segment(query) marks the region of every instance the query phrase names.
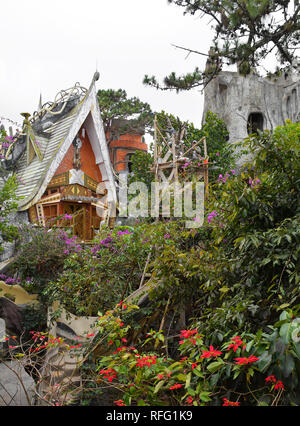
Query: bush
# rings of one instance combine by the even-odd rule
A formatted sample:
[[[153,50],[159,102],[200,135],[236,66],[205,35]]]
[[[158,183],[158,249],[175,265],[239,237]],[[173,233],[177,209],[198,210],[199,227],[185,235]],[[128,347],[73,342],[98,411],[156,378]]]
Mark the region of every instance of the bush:
[[[66,233],[58,229],[41,228],[30,225],[23,225],[19,230],[20,236],[18,243],[18,248],[12,268],[18,275],[22,285],[29,293],[37,293],[43,302],[43,292],[50,280],[54,279],[62,272],[64,263],[69,253],[69,244],[65,244],[72,240]]]
[[[67,310],[77,315],[86,315],[90,316],[97,315],[98,310],[106,310],[139,287],[149,249],[149,243],[144,240],[141,228],[117,227],[113,230],[103,230],[91,246],[71,255],[65,260],[62,273],[55,282],[51,282],[44,294],[50,300],[59,300]]]
[[[98,385],[98,394],[101,390],[106,398],[115,398],[109,404],[124,405],[187,405],[205,406],[218,405],[299,405],[300,397],[298,382],[298,375],[300,364],[299,322],[295,322],[292,318],[293,314],[286,311],[281,314],[280,321],[269,329],[268,333],[259,332],[255,335],[243,333],[239,336],[233,335],[230,330],[220,346],[212,346],[207,335],[200,334],[198,328],[182,330],[178,338],[179,358],[173,359],[165,355],[165,337],[163,333],[149,330],[147,337],[133,346],[128,343],[130,328],[126,323],[127,311],[136,310],[135,306],[118,304],[114,310],[107,312],[99,318],[98,325],[99,334],[96,346],[110,348],[109,353],[98,359],[98,376],[93,379]],[[149,351],[145,348],[149,345],[153,348]],[[110,394],[110,389],[114,389],[114,393]]]

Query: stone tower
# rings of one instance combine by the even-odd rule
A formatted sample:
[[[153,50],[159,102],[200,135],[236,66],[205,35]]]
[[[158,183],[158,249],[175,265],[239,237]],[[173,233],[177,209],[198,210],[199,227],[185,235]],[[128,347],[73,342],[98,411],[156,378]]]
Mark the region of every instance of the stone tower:
[[[265,77],[261,77],[254,72],[246,76],[242,76],[238,72],[222,71],[208,83],[205,89],[204,98],[203,123],[208,111],[215,113],[218,117],[223,119],[229,132],[229,142],[236,142],[240,141],[258,129],[261,130],[269,129],[271,131],[276,127],[284,124],[285,120],[289,119],[293,122],[300,121],[300,60],[296,60],[294,66],[284,72],[279,76]]]

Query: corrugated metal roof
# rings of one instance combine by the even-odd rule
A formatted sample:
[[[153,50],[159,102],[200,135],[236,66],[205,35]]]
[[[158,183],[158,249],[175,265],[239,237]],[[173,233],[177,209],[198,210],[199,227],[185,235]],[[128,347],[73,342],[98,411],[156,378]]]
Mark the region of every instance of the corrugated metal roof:
[[[107,186],[110,202],[116,203],[117,198],[116,194],[115,181],[105,136],[103,124],[97,98],[95,84],[99,77],[99,73],[95,72],[89,91],[85,89],[79,94],[75,92],[75,96],[65,98],[61,97],[59,103],[50,108],[44,108],[33,115],[30,121],[31,128],[34,132],[35,142],[42,154],[42,160],[37,155],[32,159],[31,163],[27,165],[27,155],[26,150],[21,154],[21,158],[17,157],[18,168],[16,172],[20,182],[16,195],[23,198],[18,202],[20,210],[25,210],[39,201],[63,158],[83,123],[87,122],[87,131],[91,132],[90,137],[97,164],[101,171],[103,181]],[[75,85],[71,90],[72,94],[79,86]]]
[[[17,175],[20,180],[20,184],[16,192],[17,197],[23,197],[19,202],[20,206],[27,204],[33,197],[39,188],[45,173],[48,169],[60,146],[66,137],[77,113],[78,105],[76,105],[67,115],[61,118],[49,128],[48,127],[46,132],[50,134],[50,139],[42,136],[36,135],[36,139],[43,156],[42,162],[36,155],[32,161],[28,166],[26,159],[26,150],[24,153],[20,162],[20,167],[17,171]]]

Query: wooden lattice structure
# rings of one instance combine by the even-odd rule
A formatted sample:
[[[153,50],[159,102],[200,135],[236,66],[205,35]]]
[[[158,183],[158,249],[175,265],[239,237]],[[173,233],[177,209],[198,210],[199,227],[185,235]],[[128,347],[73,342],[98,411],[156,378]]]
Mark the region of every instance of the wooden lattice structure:
[[[192,171],[198,181],[203,179],[205,188],[205,193],[207,193],[208,183],[208,174],[209,160],[207,152],[206,137],[201,138],[199,141],[194,141],[190,147],[186,148],[184,141],[184,136],[185,130],[183,129],[176,132],[169,121],[169,131],[164,135],[159,126],[155,116],[154,127],[154,163],[151,169],[155,177],[155,181],[161,184],[165,183],[170,185],[176,183],[181,183],[188,182]],[[197,166],[194,168],[192,161],[197,161]],[[200,149],[201,145],[203,149]]]

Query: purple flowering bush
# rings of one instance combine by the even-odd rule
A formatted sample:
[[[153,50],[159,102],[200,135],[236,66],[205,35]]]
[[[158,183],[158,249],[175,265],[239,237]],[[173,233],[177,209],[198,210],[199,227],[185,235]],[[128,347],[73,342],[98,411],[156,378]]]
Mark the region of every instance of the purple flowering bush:
[[[56,228],[46,228],[29,225],[23,225],[19,227],[19,236],[16,255],[12,267],[12,272],[18,275],[21,284],[27,291],[38,294],[41,300],[45,301],[43,294],[45,288],[49,282],[59,276],[63,269],[64,262],[69,254],[80,249],[79,245],[76,242],[76,237],[72,237],[62,229]]]
[[[96,315],[99,310],[106,310],[138,288],[140,283],[147,256],[150,249],[150,240],[146,241],[142,228],[138,226],[134,228],[128,227],[117,227],[113,229],[103,229],[92,245],[88,245],[78,250],[74,249],[73,253],[65,258],[62,272],[57,279],[50,283],[44,293],[49,298],[48,302],[59,300],[66,309],[74,314],[91,316]],[[69,238],[66,243],[70,242]]]

